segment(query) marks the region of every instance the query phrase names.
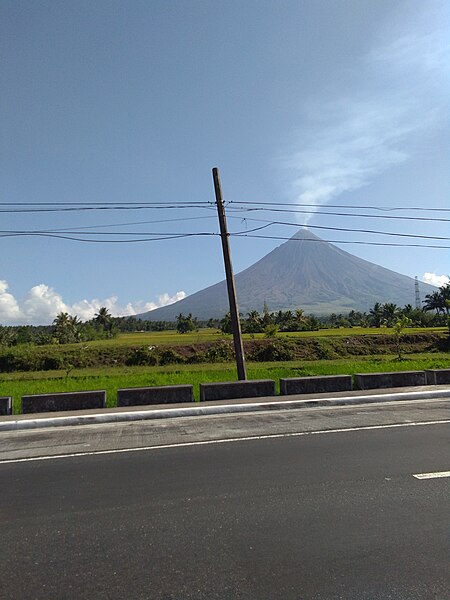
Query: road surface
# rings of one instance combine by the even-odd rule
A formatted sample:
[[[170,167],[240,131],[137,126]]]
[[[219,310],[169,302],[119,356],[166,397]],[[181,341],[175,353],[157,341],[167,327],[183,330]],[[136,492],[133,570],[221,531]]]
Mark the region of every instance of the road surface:
[[[420,600],[449,598],[448,562],[449,478],[442,475],[450,469],[448,441],[448,402],[437,401],[264,413],[94,426],[3,433],[0,439],[0,549],[1,562],[0,599],[11,600],[95,599],[160,600],[268,599]],[[428,479],[417,479],[419,474],[431,474]]]

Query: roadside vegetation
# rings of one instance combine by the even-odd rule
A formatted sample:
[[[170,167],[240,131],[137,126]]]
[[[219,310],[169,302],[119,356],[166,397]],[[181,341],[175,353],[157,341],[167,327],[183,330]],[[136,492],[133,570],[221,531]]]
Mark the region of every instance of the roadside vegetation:
[[[74,369],[89,368],[149,367],[175,365],[211,364],[234,361],[234,350],[231,336],[206,329],[184,336],[175,332],[159,332],[136,334],[122,334],[114,339],[60,345],[56,344],[41,345],[25,344],[0,348],[0,373],[36,371],[61,371],[68,376]],[[445,328],[423,329],[404,327],[400,321],[397,327],[377,330],[360,328],[321,330],[317,332],[297,332],[281,333],[274,337],[268,337],[264,334],[244,334],[244,347],[247,360],[251,362],[275,362],[297,360],[331,360],[342,358],[396,354],[398,358],[409,354],[427,352],[431,353],[447,351],[449,342]]]
[[[109,406],[114,406],[117,388],[177,384],[192,384],[198,399],[200,382],[235,380],[234,355],[229,314],[221,320],[199,322],[190,315],[179,314],[175,323],[142,321],[133,317],[113,318],[106,307],[102,307],[92,320],[83,323],[75,316],[60,312],[49,327],[0,327],[0,395],[13,395],[16,412],[23,394],[47,393],[93,389],[106,389]],[[262,314],[252,310],[241,321],[249,378],[272,378],[382,371],[416,370],[450,367],[450,284],[426,297],[423,309],[376,303],[368,313],[352,311],[347,315],[331,315],[320,318],[306,314],[301,310],[270,313],[266,307]]]
[[[212,364],[120,367],[112,367],[73,369],[69,374],[61,371],[18,372],[2,374],[0,381],[0,395],[12,396],[15,414],[20,413],[20,400],[22,395],[32,394],[102,389],[107,392],[107,407],[115,406],[117,389],[121,388],[163,385],[190,384],[194,386],[194,397],[199,400],[199,383],[236,380],[236,370],[232,363],[219,362]],[[427,352],[411,354],[398,361],[396,354],[373,356],[361,356],[348,359],[308,360],[253,363],[249,361],[247,370],[249,379],[274,379],[278,385],[280,377],[290,377],[412,370],[421,370],[433,368],[450,368],[449,352],[435,352],[431,354]]]

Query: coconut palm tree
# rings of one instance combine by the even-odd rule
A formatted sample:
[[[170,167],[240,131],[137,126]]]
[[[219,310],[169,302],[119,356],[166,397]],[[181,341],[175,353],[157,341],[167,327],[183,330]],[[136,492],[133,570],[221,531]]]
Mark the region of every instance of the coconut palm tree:
[[[424,311],[430,311],[435,310],[437,314],[445,311],[445,301],[443,296],[440,290],[426,295],[424,302],[423,300],[424,306]]]
[[[245,333],[260,333],[263,329],[263,323],[260,315],[257,310],[251,310],[248,314],[247,318],[244,323],[245,327]]]
[[[59,328],[57,327],[63,328],[70,324],[72,318],[70,314],[66,312],[60,312],[55,318],[52,323],[54,327]]]
[[[382,314],[387,326],[392,327],[396,320],[399,314],[399,310],[398,306],[394,303],[387,303],[382,306]]]
[[[53,321],[53,337],[61,344],[78,342],[80,338],[79,328],[80,322],[77,316],[73,317],[68,312],[60,312]]]
[[[101,307],[98,312],[94,317],[95,320],[98,325],[103,327],[106,330],[110,330],[112,325],[112,319],[111,315],[106,307]]]
[[[299,308],[295,310],[295,320],[299,328],[307,323],[307,318],[305,314],[303,309]]]
[[[450,283],[447,283],[447,284],[441,287],[440,290],[441,296],[443,300],[443,310],[448,314],[446,315],[450,314]]]
[[[382,305],[378,302],[374,304],[373,308],[369,310],[369,316],[371,324],[371,325],[378,328],[381,327],[382,317],[383,319],[383,314]]]

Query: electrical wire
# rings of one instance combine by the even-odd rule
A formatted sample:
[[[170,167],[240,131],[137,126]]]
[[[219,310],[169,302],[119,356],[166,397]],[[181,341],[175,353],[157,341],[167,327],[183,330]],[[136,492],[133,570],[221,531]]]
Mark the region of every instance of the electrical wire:
[[[197,235],[197,233],[171,232],[138,232],[134,231],[124,232],[82,231],[74,229],[76,230],[70,230],[70,234],[88,236],[110,236],[114,235],[121,236],[169,236],[186,235],[188,236]],[[49,235],[54,233],[58,233],[61,235],[65,235],[66,231],[55,232],[44,230],[39,231],[39,230],[34,231],[30,230],[13,230],[11,231],[0,231],[0,236],[19,236],[42,235]],[[211,232],[201,232],[201,235],[207,235]]]
[[[435,208],[413,207],[390,207],[384,206],[362,205],[348,205],[330,204],[320,205],[329,208],[339,208],[365,210],[376,210],[389,212],[392,211],[400,211],[404,210],[413,211],[425,211],[450,212],[450,208]],[[279,206],[291,206],[295,203],[281,202],[262,202],[234,201],[232,200],[228,202],[232,204],[255,205],[260,206],[264,205]],[[318,204],[306,204],[302,202],[300,206],[311,208],[317,208]]]
[[[142,206],[150,206],[154,205],[158,206],[166,207],[190,205],[194,204],[199,206],[210,205],[215,205],[214,201],[179,201],[170,203],[156,202],[52,202],[1,202],[0,206],[79,206],[81,207],[86,206],[90,207],[95,206],[119,206],[123,207]],[[386,212],[401,211],[405,210],[409,211],[440,212],[450,212],[450,208],[430,207],[392,206],[359,205],[337,204],[323,204],[328,208],[339,208],[361,210],[374,210]],[[264,206],[292,206],[296,203],[290,202],[269,202],[239,201],[229,200],[226,204],[234,204]],[[313,208],[317,208],[318,204],[311,204],[301,203],[301,207]]]
[[[195,233],[173,234],[164,235],[158,234],[152,234],[155,235],[161,235],[161,237],[157,237],[125,240],[123,239],[116,240],[104,239],[89,239],[79,238],[67,235],[48,233],[34,233],[27,232],[21,233],[0,234],[0,237],[21,237],[25,236],[36,237],[42,237],[60,239],[90,243],[129,243],[148,242],[166,240],[200,236],[209,236],[220,235],[216,233],[204,232]],[[137,235],[131,233],[128,235]],[[152,235],[147,233],[143,235]],[[81,234],[86,236],[86,233]]]
[[[423,217],[396,216],[388,215],[355,214],[351,213],[343,213],[327,211],[311,211],[299,209],[278,209],[255,207],[256,208],[237,207],[229,206],[228,208],[236,212],[258,212],[262,211],[280,213],[295,213],[315,215],[342,216],[346,217],[371,218],[379,219],[402,220],[426,222],[450,222],[450,219],[443,218]]]
[[[0,206],[113,206],[118,205],[122,206],[145,205],[165,205],[169,206],[174,205],[186,205],[197,204],[195,205],[213,204],[213,201],[180,201],[176,202],[165,203],[161,202],[85,202],[10,202],[4,202],[0,203]]]
[[[267,223],[266,227],[273,225],[293,226],[297,228],[304,227],[316,229],[338,231],[357,233],[364,233],[401,237],[427,239],[438,240],[450,240],[450,237],[436,236],[432,236],[415,234],[399,233],[382,231],[361,229],[343,228],[338,227],[303,224],[279,221],[272,221],[262,219],[250,218],[244,220]],[[233,218],[240,219],[240,217],[231,217]]]
[[[89,243],[137,243],[176,239],[191,237],[219,236],[219,233],[209,232],[184,233],[170,234],[128,233],[123,235],[151,235],[159,237],[132,239],[89,239],[74,237],[74,235],[68,235],[51,233],[25,232],[19,232],[15,233],[0,234],[0,237],[21,237],[25,236],[36,237],[42,237],[75,241]],[[259,235],[252,232],[263,229],[271,225],[269,224],[244,232],[228,233],[230,237],[242,238],[242,237],[291,241],[310,241],[324,243],[350,244],[380,246],[393,247],[417,247],[434,249],[450,249],[450,246],[421,244],[381,242],[358,241],[352,240],[329,240],[286,237],[282,236]],[[81,234],[86,236],[86,231]]]
[[[28,213],[69,212],[103,211],[145,210],[154,209],[158,210],[169,209],[174,209],[178,210],[182,209],[205,208],[207,204],[210,208],[210,203],[196,204],[190,203],[192,204],[166,205],[162,204],[156,205],[148,205],[144,204],[134,205],[123,205],[81,206],[68,206],[53,208],[32,208],[6,209],[0,208],[0,213],[15,213],[13,214]]]
[[[37,230],[30,230],[24,233],[52,233],[77,232],[81,230],[106,228],[109,227],[122,227],[134,225],[154,224],[195,220],[210,219],[214,216],[207,216],[187,217],[183,218],[167,219],[146,221],[142,221],[122,223],[105,224],[88,226],[84,226],[64,228]],[[16,231],[0,231],[0,233],[19,233]]]
[[[13,213],[17,214],[26,213],[71,212],[102,211],[152,210],[176,210],[200,208],[210,210],[215,210],[215,202],[191,202],[161,203],[150,202],[110,203],[44,203],[0,203],[0,213]],[[352,212],[339,212],[317,209],[317,205],[307,204],[302,204],[302,207],[309,207],[315,210],[306,210],[302,208],[270,208],[286,206],[291,207],[296,205],[291,203],[264,202],[226,201],[227,209],[234,212],[254,212],[293,213],[319,216],[323,215],[330,216],[367,218],[429,222],[437,222],[448,223],[450,219],[433,217],[419,217],[403,215],[380,215]],[[419,211],[450,212],[450,209],[439,208],[403,207],[353,206],[348,205],[326,205],[327,208],[344,208],[353,210],[374,210],[384,212],[400,211],[404,210]],[[4,206],[19,206],[22,208],[1,208]]]
[[[450,246],[443,246],[420,244],[393,243],[389,242],[373,242],[342,240],[328,240],[305,238],[298,238],[278,236],[268,236],[253,234],[237,233],[239,234],[230,234],[230,236],[237,237],[244,237],[266,239],[283,240],[287,241],[312,242],[327,243],[350,244],[381,246],[394,247],[418,247],[427,248],[446,249],[450,249]]]

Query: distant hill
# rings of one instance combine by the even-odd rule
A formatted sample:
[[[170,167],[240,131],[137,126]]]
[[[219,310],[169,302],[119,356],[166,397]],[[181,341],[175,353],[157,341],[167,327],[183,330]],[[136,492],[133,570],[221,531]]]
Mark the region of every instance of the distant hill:
[[[253,309],[262,312],[265,302],[270,311],[302,309],[307,313],[319,315],[334,313],[347,313],[352,310],[367,311],[377,302],[392,302],[400,306],[407,304],[415,305],[415,280],[357,257],[321,239],[307,230],[301,229],[289,240],[272,251],[253,265],[235,276],[239,309],[244,315]],[[176,303],[137,316],[146,320],[175,320],[179,313],[190,313],[202,320],[213,318],[222,318],[229,310],[226,285],[223,281],[195,293]],[[437,289],[432,286],[420,283],[421,298]]]

